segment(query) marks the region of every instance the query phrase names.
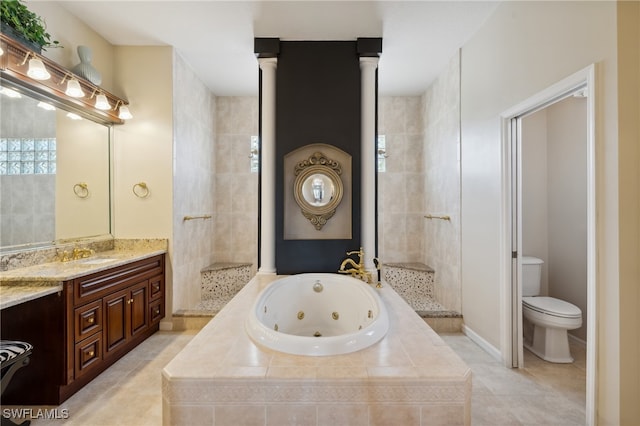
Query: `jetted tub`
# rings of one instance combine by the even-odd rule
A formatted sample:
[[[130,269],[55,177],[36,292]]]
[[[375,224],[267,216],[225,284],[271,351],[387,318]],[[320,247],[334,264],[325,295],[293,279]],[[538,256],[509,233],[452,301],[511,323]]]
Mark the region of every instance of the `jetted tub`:
[[[326,273],[306,273],[287,277],[276,280],[260,293],[252,308],[245,324],[246,331],[253,341],[270,349],[291,354],[316,356],[345,354],[363,349],[372,345],[384,337],[389,327],[388,315],[384,304],[372,286],[352,277]]]

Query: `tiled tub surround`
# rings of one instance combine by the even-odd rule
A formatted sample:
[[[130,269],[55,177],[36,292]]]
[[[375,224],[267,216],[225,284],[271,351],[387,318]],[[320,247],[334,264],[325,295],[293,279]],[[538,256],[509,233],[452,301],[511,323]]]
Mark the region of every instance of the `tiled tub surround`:
[[[290,424],[323,425],[347,424],[352,425],[400,424],[405,425],[440,425],[470,424],[471,373],[468,367],[404,301],[389,285],[378,290],[389,312],[390,327],[388,333],[380,342],[360,351],[344,355],[320,357],[290,355],[266,349],[253,343],[246,334],[244,328],[248,313],[260,291],[274,280],[277,276],[257,275],[194,338],[163,370],[163,424],[204,424],[285,425]]]

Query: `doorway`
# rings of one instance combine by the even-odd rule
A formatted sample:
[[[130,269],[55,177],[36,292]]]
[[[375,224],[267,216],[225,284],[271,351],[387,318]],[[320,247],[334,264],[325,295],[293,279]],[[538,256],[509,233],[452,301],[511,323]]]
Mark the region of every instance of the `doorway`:
[[[522,257],[534,255],[547,261],[547,267],[543,269],[541,294],[572,300],[583,311],[583,327],[577,331],[581,341],[586,339],[586,424],[595,424],[596,305],[595,160],[594,119],[594,66],[590,66],[548,88],[502,114],[503,124],[503,153],[504,265],[504,342],[503,357],[507,366],[517,368],[524,367],[522,300]],[[556,144],[547,139],[546,112],[564,109],[574,103],[583,106],[581,119],[584,127],[582,138],[578,143],[568,143],[559,136],[562,132],[555,131]],[[535,145],[535,128],[544,130],[544,147]],[[562,200],[567,194],[578,195],[579,200]],[[565,263],[575,261],[581,266],[564,267]],[[556,117],[555,122],[560,122],[565,132],[569,126]],[[553,283],[565,280],[577,284],[561,285]],[[583,188],[582,195],[576,194],[576,185]],[[581,297],[577,288],[586,284]],[[573,224],[571,214],[580,216]],[[581,152],[584,158],[575,158],[576,152]],[[571,167],[578,167],[576,174],[571,172]],[[545,168],[544,172],[534,169]]]

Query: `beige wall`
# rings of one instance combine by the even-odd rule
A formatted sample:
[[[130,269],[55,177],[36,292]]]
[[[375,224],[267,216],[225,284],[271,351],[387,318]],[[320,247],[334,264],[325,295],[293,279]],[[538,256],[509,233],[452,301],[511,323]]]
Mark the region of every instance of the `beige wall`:
[[[109,128],[86,119],[80,120],[71,120],[62,109],[55,110],[56,119],[56,148],[55,229],[56,240],[108,234],[110,229],[110,193]],[[74,187],[80,183],[87,183],[88,194],[84,199],[76,195],[76,189],[80,195],[84,195],[83,190]]]
[[[548,259],[549,295],[572,303],[580,308],[585,320],[589,314],[587,307],[587,127],[587,103],[585,98],[572,97],[549,107],[547,116],[548,192],[549,255]],[[583,341],[587,339],[586,320],[579,329],[569,332]]]
[[[200,270],[214,262],[213,247],[215,235],[213,218],[204,220],[200,219],[184,221],[184,216],[213,216],[215,195],[214,189],[216,138],[215,134],[216,122],[215,98],[179,54],[174,53],[174,100],[173,104],[174,142],[173,199],[173,232],[172,236],[173,262],[173,311],[192,308],[200,301],[201,278]]]
[[[462,312],[461,286],[460,230],[460,55],[458,51],[450,60],[446,68],[423,95],[422,109],[424,128],[424,213],[450,216],[450,221],[420,218],[424,224],[423,243],[424,249],[423,262],[435,269],[434,282],[434,292],[437,301],[450,310]]]
[[[257,269],[258,237],[258,173],[250,173],[250,141],[252,135],[258,135],[258,97],[218,97],[216,111],[217,132],[216,137],[215,171],[215,211],[214,224],[215,230],[214,257],[217,262],[249,262],[253,264],[252,272]]]
[[[173,211],[173,80],[172,70],[173,52],[172,47],[139,47],[117,46],[115,50],[115,82],[119,90],[130,103],[130,109],[134,117],[125,124],[114,128],[113,167],[113,224],[112,233],[117,238],[158,238],[169,239],[166,269],[166,317],[162,324],[171,324],[174,252],[172,239]],[[149,197],[139,198],[132,192],[133,185],[144,181],[149,189]]]
[[[51,39],[60,41],[61,48],[48,48],[43,55],[57,62],[64,67],[71,68],[80,63],[77,51],[78,44],[90,47],[93,53],[92,65],[102,74],[102,82],[100,86],[116,95],[121,96],[125,95],[114,90],[114,59],[115,51],[112,45],[84,23],[55,2],[45,1],[28,1],[28,8],[45,19],[47,31],[51,34]]]
[[[523,159],[522,164],[522,237],[523,255],[536,257],[541,259],[545,262],[542,267],[541,286],[541,295],[548,295],[548,230],[548,215],[547,138],[547,110],[544,109],[522,119],[522,134],[521,155]]]
[[[543,283],[541,295],[548,295],[572,303],[581,309],[583,316],[583,327],[569,332],[582,340],[586,340],[587,296],[587,116],[586,98],[570,97],[522,119],[522,238],[523,254],[537,257],[543,260]]]
[[[424,227],[424,202],[425,196],[423,162],[424,147],[423,142],[423,118],[421,112],[421,97],[380,97],[378,109],[378,133],[385,136],[387,157],[386,162],[386,172],[378,174],[378,211],[379,257],[382,263],[407,262],[423,262],[423,242],[421,237]]]
[[[640,2],[619,2],[618,7],[618,107],[620,116],[619,133],[619,168],[618,172],[620,201],[619,216],[621,230],[620,235],[620,285],[619,289],[620,311],[620,425],[631,425],[637,423],[640,418],[640,405],[637,400],[640,393],[640,307],[640,230],[640,142],[640,73]]]
[[[619,321],[618,227],[619,223],[618,180],[616,4],[612,2],[507,2],[500,5],[486,24],[462,49],[462,277],[463,313],[466,325],[490,344],[502,350],[506,321],[502,319],[505,284],[504,266],[507,258],[503,240],[501,139],[500,113],[592,63],[597,63],[597,104],[596,119],[597,167],[598,303],[599,309],[597,320],[599,337],[597,382],[598,387],[597,415],[601,424],[619,424],[620,379],[621,375]]]

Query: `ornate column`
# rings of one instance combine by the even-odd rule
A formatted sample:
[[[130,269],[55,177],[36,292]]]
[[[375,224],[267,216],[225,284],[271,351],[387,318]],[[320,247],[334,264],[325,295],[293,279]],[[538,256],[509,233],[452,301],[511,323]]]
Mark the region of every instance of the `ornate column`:
[[[365,266],[368,272],[376,271],[373,261],[376,251],[375,238],[376,234],[375,209],[376,189],[375,185],[376,163],[376,73],[379,57],[360,57],[361,81],[361,180],[361,238],[365,256]]]
[[[261,88],[262,106],[261,121],[262,125],[261,140],[261,205],[260,262],[259,273],[272,274],[276,273],[275,260],[275,234],[276,222],[275,213],[276,179],[275,173],[276,159],[275,131],[276,103],[276,79],[277,57],[258,58],[260,68],[262,72],[262,84]]]

